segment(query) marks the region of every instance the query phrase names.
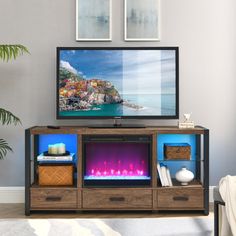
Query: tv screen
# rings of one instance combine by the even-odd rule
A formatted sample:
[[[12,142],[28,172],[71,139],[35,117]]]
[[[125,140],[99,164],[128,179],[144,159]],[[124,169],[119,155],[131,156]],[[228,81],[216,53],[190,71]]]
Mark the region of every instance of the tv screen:
[[[63,48],[57,48],[57,118],[60,119],[114,118],[151,119],[178,119],[178,47],[124,48]]]

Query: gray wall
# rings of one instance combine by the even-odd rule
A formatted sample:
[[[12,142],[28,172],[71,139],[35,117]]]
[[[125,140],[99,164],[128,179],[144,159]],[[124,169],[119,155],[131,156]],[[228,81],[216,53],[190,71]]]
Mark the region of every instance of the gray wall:
[[[85,124],[85,122],[77,121],[73,122],[63,121],[56,121],[55,114],[55,89],[56,65],[55,50],[56,46],[180,46],[180,114],[191,112],[196,123],[207,127],[211,130],[210,147],[210,185],[216,185],[221,177],[227,174],[236,175],[236,147],[234,138],[236,134],[236,95],[235,91],[236,85],[236,68],[235,64],[236,58],[236,16],[235,12],[236,6],[235,0],[163,0],[161,8],[162,17],[161,28],[161,42],[123,42],[123,0],[113,0],[113,42],[75,42],[75,0],[0,0],[0,43],[21,43],[27,46],[31,52],[31,56],[24,56],[13,62],[7,63],[0,62],[0,106],[9,109],[21,118],[23,125],[16,127],[0,127],[0,137],[6,138],[14,149],[14,153],[10,153],[6,159],[0,161],[0,186],[24,186],[24,128],[35,125],[62,124]],[[155,125],[176,124],[176,121],[147,121],[146,123]]]

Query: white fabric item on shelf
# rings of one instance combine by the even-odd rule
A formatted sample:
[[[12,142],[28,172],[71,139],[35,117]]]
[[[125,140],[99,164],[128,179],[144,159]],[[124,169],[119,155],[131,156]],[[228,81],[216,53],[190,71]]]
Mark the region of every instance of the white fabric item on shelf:
[[[222,219],[221,236],[232,236],[230,235],[236,236],[236,176],[232,176],[228,175],[227,176],[221,179],[219,185],[219,191],[221,196],[225,203],[225,207],[223,207],[222,212]]]

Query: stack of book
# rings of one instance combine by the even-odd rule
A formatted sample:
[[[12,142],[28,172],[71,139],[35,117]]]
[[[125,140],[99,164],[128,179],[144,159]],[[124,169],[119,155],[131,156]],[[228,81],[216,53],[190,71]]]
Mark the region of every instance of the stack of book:
[[[161,163],[160,165],[158,162],[157,167],[157,169],[160,181],[162,186],[167,187],[173,186],[173,183],[172,182],[169,168],[167,167],[168,166]]]
[[[70,154],[65,156],[61,155],[55,156],[57,155],[49,156],[45,156],[43,153],[38,156],[37,157],[37,161],[44,162],[61,162],[61,161],[65,162],[69,161],[73,161],[74,155],[74,153],[70,153]]]
[[[186,129],[190,128],[194,128],[195,126],[193,121],[190,121],[186,122],[178,122],[179,129],[180,128],[184,128],[182,129],[186,128]]]

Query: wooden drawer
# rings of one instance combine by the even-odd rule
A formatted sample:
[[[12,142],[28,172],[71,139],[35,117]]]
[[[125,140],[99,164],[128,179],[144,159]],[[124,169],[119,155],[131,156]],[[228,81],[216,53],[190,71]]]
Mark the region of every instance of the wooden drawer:
[[[36,209],[76,209],[77,207],[77,190],[75,189],[64,189],[66,188],[61,189],[57,188],[58,189],[42,188],[31,188],[31,208]]]
[[[108,189],[104,190],[96,189],[85,189],[87,190],[83,190],[83,208],[88,209],[151,209],[152,207],[152,190],[144,189],[145,190],[139,189]]]
[[[181,188],[161,188],[157,190],[157,204],[158,208],[173,209],[203,209],[204,207],[203,197],[204,193],[203,188],[183,188],[179,187]]]

